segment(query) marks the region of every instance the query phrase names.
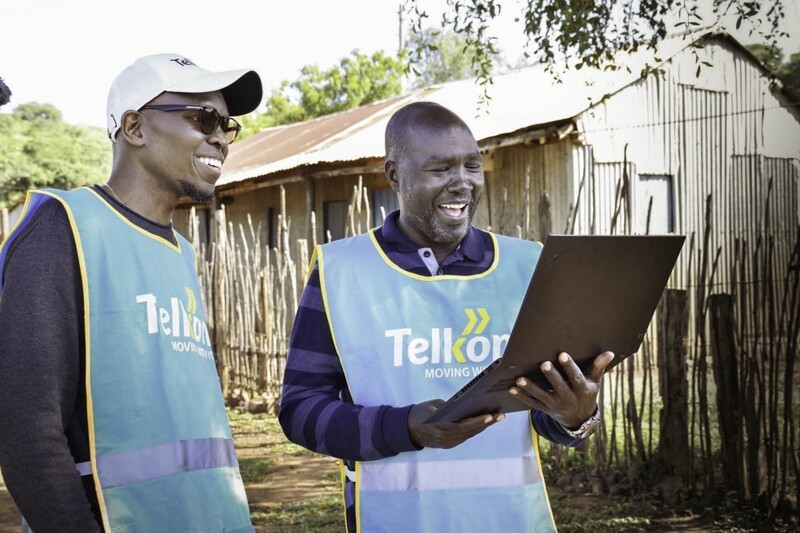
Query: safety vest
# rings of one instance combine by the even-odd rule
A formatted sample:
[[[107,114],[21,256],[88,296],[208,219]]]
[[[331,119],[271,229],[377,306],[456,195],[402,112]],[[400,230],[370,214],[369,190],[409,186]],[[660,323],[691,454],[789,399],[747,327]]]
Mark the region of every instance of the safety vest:
[[[438,398],[448,398],[494,360],[501,356],[542,246],[530,242],[492,234],[496,258],[486,272],[471,276],[419,276],[400,269],[386,257],[372,233],[323,245],[316,251],[324,304],[353,403],[366,406],[404,406]],[[378,531],[451,532],[538,532],[555,531],[539,460],[536,436],[527,412],[517,412],[453,449],[424,449],[374,461],[358,461],[355,468],[357,529],[366,533]]]
[[[43,203],[55,199],[64,205],[74,235],[83,285],[88,431],[91,461],[76,466],[83,475],[93,475],[105,531],[146,532],[190,531],[217,532],[253,531],[249,509],[220,389],[191,245],[176,232],[177,246],[134,225],[89,187],[70,191],[42,190],[28,194],[21,219],[8,241],[12,241]],[[0,253],[1,266],[7,246]]]

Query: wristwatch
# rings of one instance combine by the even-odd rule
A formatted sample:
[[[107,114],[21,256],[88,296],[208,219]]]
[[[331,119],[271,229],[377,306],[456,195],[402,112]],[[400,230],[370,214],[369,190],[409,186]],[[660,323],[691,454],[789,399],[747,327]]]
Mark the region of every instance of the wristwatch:
[[[576,429],[572,430],[562,425],[563,430],[571,437],[577,439],[584,439],[593,433],[598,427],[601,420],[601,412],[598,405],[594,413],[587,419]]]

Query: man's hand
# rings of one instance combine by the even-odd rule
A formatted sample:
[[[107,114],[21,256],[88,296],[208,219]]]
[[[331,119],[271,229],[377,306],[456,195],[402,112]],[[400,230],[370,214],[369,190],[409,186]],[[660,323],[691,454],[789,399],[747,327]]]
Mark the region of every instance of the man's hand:
[[[419,447],[442,448],[449,449],[458,445],[505,418],[505,414],[488,414],[471,417],[455,422],[442,422],[430,424],[424,424],[445,401],[437,399],[414,405],[410,411],[408,421],[410,436],[413,443]]]
[[[567,379],[549,362],[542,363],[540,369],[554,390],[548,391],[522,377],[518,378],[515,386],[510,388],[509,392],[531,408],[543,411],[567,428],[577,428],[594,413],[600,384],[605,370],[615,356],[612,352],[605,352],[596,357],[588,375],[584,375],[571,357],[566,353],[561,353],[558,358]]]

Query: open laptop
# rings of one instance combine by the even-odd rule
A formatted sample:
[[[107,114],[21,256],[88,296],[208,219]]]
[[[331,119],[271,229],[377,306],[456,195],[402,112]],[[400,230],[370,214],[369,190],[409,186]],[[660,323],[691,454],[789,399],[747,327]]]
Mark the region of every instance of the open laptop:
[[[548,360],[561,370],[557,357],[561,352],[569,353],[586,375],[597,355],[612,350],[616,356],[608,368],[613,367],[638,350],[684,243],[686,236],[615,236],[549,235],[546,240],[502,357],[496,360],[452,396],[426,423],[453,421],[480,414],[528,410],[527,406],[507,392],[519,376],[524,376],[548,389],[552,388],[539,369],[541,363]]]

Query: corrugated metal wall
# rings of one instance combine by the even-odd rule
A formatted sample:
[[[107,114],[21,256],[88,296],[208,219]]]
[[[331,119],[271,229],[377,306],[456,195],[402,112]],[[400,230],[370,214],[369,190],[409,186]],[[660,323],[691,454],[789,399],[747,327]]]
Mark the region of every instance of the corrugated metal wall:
[[[771,274],[774,279],[780,280],[786,277],[792,250],[798,235],[798,198],[800,198],[800,165],[796,160],[758,156],[734,156],[732,160],[729,205],[729,218],[725,221],[731,236],[739,239],[745,243],[750,253],[758,246],[766,247],[765,235],[771,239],[776,269]],[[727,244],[733,254],[735,243],[731,237]],[[755,183],[767,185],[754,187]]]
[[[798,230],[798,159],[800,155],[800,116],[770,92],[769,82],[749,59],[729,42],[720,40],[701,49],[685,50],[665,64],[663,71],[619,91],[577,118],[580,139],[500,148],[488,152],[485,195],[473,222],[496,232],[540,241],[549,233],[610,233],[623,175],[627,172],[630,205],[622,205],[614,232],[643,231],[647,199],[640,176],[665,176],[675,232],[695,237],[692,247],[688,240],[670,283],[673,287],[690,287],[697,267],[697,248],[702,246],[706,219],[706,199],[711,195],[711,228],[708,252],[722,251],[714,285],[727,286],[737,237],[753,243],[765,228],[763,218],[769,178],[773,178],[770,231],[777,244],[777,258],[785,262]],[[313,180],[313,208],[317,214],[317,240],[322,241],[323,202],[350,200],[359,176],[337,176]],[[228,220],[241,222],[249,211],[256,223],[267,207],[279,207],[277,188],[256,190],[239,195],[228,208]],[[287,185],[287,202],[292,220],[292,239],[310,237],[307,184]],[[363,182],[368,191],[386,187],[383,175],[365,175]],[[697,76],[698,61],[709,61],[713,67],[703,66]]]
[[[769,235],[775,241],[776,262],[784,270],[772,274],[782,279],[797,234],[798,216],[798,157],[800,153],[800,122],[794,111],[769,92],[769,82],[755,65],[725,40],[699,50],[699,61],[709,61],[713,66],[702,66],[700,76],[696,75],[698,61],[689,50],[672,59],[661,75],[651,76],[621,91],[579,118],[582,139],[592,150],[576,148],[574,159],[584,161],[593,160],[589,191],[583,195],[588,201],[579,210],[576,232],[591,232],[593,220],[597,220],[596,233],[609,232],[603,220],[614,200],[614,188],[622,173],[622,163],[626,152],[629,165],[632,206],[631,213],[641,212],[636,205],[640,173],[670,176],[674,198],[675,232],[695,237],[692,247],[688,240],[671,281],[672,286],[685,288],[694,284],[706,225],[707,200],[710,194],[711,226],[707,248],[710,265],[719,249],[719,265],[714,280],[714,292],[729,290],[736,238],[749,240],[752,247],[759,236]],[[773,181],[770,208],[770,226],[765,226],[764,213],[770,177]],[[579,183],[581,176],[572,175],[573,182]],[[559,209],[568,209],[566,202]]]

